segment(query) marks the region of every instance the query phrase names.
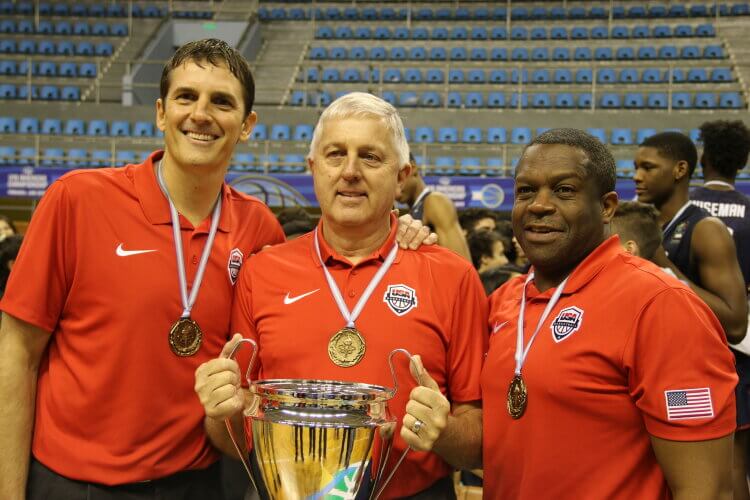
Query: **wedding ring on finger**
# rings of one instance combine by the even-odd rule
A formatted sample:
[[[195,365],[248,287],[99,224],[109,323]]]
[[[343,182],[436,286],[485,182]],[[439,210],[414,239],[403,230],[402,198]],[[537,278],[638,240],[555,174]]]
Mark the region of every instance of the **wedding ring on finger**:
[[[422,421],[417,419],[413,425],[412,428],[413,433],[418,435],[420,430],[425,425]]]

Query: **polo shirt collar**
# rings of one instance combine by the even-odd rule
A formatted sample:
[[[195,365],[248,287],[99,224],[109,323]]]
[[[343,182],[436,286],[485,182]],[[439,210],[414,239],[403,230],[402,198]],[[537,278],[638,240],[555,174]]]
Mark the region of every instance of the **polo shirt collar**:
[[[136,193],[143,211],[148,221],[152,224],[171,224],[171,216],[168,202],[160,188],[156,177],[155,166],[163,156],[163,150],[158,150],[149,155],[145,162],[135,167],[134,172],[134,181]],[[232,217],[229,205],[231,192],[227,184],[223,182],[221,191],[222,203],[222,210],[219,222],[218,229],[223,232],[230,232]],[[184,217],[180,217],[181,229],[193,229],[192,225]],[[206,225],[206,232],[210,226],[210,216],[200,224],[199,229]]]
[[[318,235],[321,257],[324,263],[328,265],[336,263],[341,263],[349,267],[354,267],[347,258],[339,254],[328,244],[323,235],[323,219],[322,216],[315,230]],[[383,245],[357,264],[357,266],[361,265],[370,261],[378,260],[383,263],[392,248],[396,240],[396,236],[398,229],[398,220],[394,214],[390,214],[390,232]],[[322,267],[316,251],[314,238],[310,238],[310,247],[313,260],[316,266]],[[401,260],[403,249],[399,249],[393,264],[397,264]]]
[[[577,292],[592,280],[613,258],[625,252],[621,246],[619,236],[613,235],[603,242],[597,247],[582,261],[578,265],[573,271],[563,291],[563,295],[569,295]],[[554,293],[555,286],[540,294],[533,281],[529,285],[527,292],[528,298],[550,296]]]

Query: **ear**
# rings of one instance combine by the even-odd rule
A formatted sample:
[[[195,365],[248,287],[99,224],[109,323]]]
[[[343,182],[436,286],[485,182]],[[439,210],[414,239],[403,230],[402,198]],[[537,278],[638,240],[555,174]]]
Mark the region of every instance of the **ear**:
[[[246,142],[248,139],[253,129],[257,122],[257,114],[252,110],[248,115],[243,122],[241,132],[237,142]]]
[[[601,197],[602,213],[603,222],[608,225],[614,215],[618,202],[618,194],[614,191],[606,193]]]
[[[158,129],[164,132],[166,125],[164,103],[162,99],[158,98],[156,101],[156,124]]]
[[[637,243],[633,240],[628,240],[622,244],[626,250],[626,251],[635,256],[641,256],[639,247]]]
[[[683,160],[679,160],[673,167],[673,176],[676,181],[680,181],[684,178],[689,176],[689,172],[688,163]]]
[[[309,156],[306,159],[309,172],[312,173],[314,172],[314,161],[311,156]]]
[[[411,163],[405,163],[400,169],[397,174],[398,184],[399,188],[402,188],[405,182],[411,174],[413,170],[413,167]]]

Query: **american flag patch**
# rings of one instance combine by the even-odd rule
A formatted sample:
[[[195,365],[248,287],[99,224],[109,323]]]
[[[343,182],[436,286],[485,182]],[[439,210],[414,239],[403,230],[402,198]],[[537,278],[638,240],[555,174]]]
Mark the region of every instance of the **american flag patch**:
[[[694,388],[690,389],[673,390],[665,391],[665,396],[668,420],[696,419],[697,418],[710,418],[714,416],[713,406],[711,398],[710,388]]]

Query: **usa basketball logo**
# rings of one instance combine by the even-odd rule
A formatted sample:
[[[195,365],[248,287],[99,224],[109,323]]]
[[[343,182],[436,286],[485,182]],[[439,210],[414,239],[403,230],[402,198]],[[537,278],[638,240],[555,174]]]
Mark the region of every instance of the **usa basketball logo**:
[[[234,248],[230,253],[227,270],[228,268],[229,278],[233,286],[236,283],[243,260],[243,254],[238,248]]]
[[[418,302],[415,290],[403,284],[398,284],[396,285],[389,285],[385,294],[383,300],[396,315],[400,316],[404,315],[417,306]]]
[[[552,322],[550,326],[555,342],[560,342],[568,337],[575,332],[579,330],[582,323],[583,311],[576,307],[569,307],[562,310]]]

